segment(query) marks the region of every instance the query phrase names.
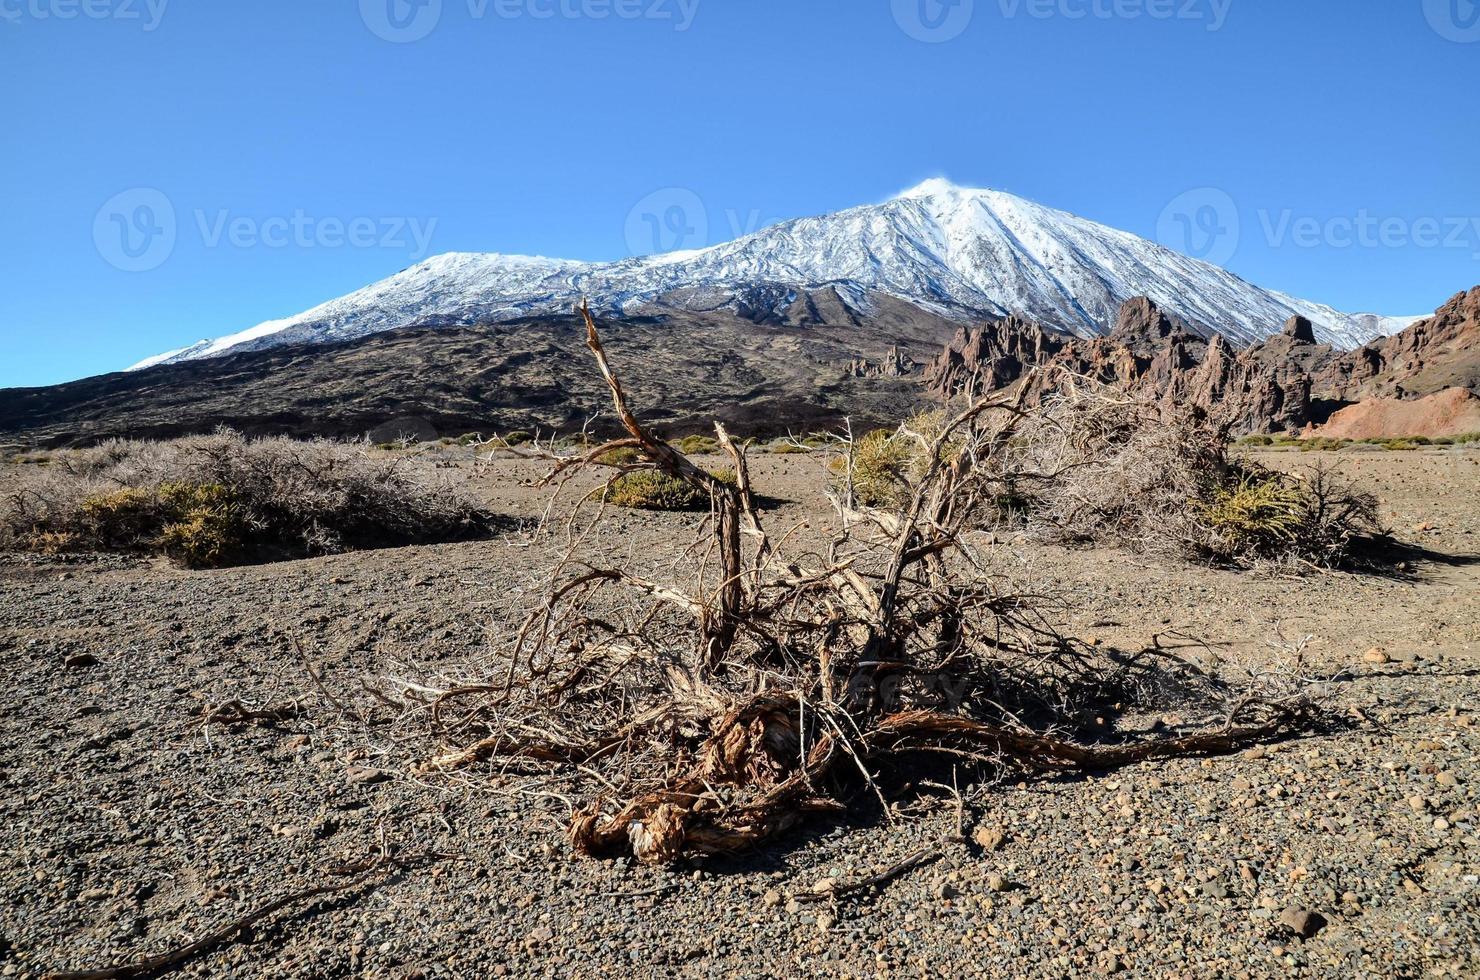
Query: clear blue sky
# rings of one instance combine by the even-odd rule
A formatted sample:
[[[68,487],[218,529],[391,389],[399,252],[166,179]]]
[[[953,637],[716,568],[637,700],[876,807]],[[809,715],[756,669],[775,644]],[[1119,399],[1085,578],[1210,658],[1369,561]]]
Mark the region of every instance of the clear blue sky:
[[[1163,212],[1187,190],[1216,189],[1185,201],[1193,234],[1224,230],[1230,201],[1240,234],[1187,249],[1234,251],[1225,264],[1249,280],[1352,311],[1421,313],[1480,280],[1480,10],[1471,0],[979,0],[950,8],[934,0],[428,0],[252,0],[0,0],[0,271],[0,386],[44,384],[114,370],[153,353],[295,313],[398,271],[423,256],[406,221],[435,222],[427,251],[497,251],[604,260],[632,253],[631,210],[654,190],[685,187],[707,208],[710,243],[776,220],[880,200],[931,175],[1002,189],[1152,238],[1178,228]],[[157,191],[176,217],[174,246],[130,256],[119,247],[160,226],[160,196],[114,196],[141,188]],[[353,243],[334,223],[365,219]]]

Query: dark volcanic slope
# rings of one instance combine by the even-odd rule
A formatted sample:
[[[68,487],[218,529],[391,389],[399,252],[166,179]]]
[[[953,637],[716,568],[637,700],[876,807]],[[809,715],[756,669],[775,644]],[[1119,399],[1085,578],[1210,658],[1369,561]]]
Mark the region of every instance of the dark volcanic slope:
[[[166,437],[228,425],[246,432],[360,436],[405,419],[423,419],[439,434],[535,428],[579,429],[590,416],[608,407],[607,398],[575,316],[478,327],[410,328],[338,345],[284,348],[109,375],[46,388],[0,390],[0,442],[47,446],[87,443],[114,436]],[[921,394],[911,358],[922,363],[935,354],[956,326],[900,304],[861,325],[849,315],[820,308],[790,323],[762,325],[721,313],[607,322],[601,326],[611,357],[646,417],[674,431],[703,430],[717,417],[745,433],[767,434],[818,425],[850,415],[865,421],[898,418]]]

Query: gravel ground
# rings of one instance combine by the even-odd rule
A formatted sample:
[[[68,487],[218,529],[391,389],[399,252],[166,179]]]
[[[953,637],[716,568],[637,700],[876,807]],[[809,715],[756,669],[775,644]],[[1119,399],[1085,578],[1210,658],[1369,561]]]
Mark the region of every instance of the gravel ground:
[[[513,533],[499,540],[366,553],[216,572],[185,572],[154,561],[0,556],[0,643],[8,678],[0,703],[0,975],[24,977],[122,963],[184,943],[294,890],[347,880],[325,872],[391,846],[400,855],[444,855],[376,876],[375,885],[297,905],[184,967],[186,975],[329,977],[933,975],[1070,976],[1475,976],[1480,969],[1480,824],[1476,817],[1480,743],[1480,452],[1340,453],[1340,465],[1378,493],[1399,536],[1422,548],[1403,575],[1283,577],[1202,569],[1114,552],[1011,546],[1073,601],[1072,630],[1131,645],[1173,628],[1208,639],[1205,662],[1229,674],[1270,662],[1273,641],[1300,642],[1351,727],[1221,758],[1149,764],[1103,775],[978,788],[967,794],[967,844],[955,843],[956,805],[937,792],[902,797],[889,819],[811,824],[789,841],[740,861],[694,863],[665,871],[571,858],[561,836],[568,808],[557,783],[487,775],[426,784],[409,773],[433,748],[414,724],[366,729],[346,715],[374,704],[362,679],[434,679],[463,672],[538,586],[553,547]],[[691,518],[622,514],[604,545],[651,569]],[[541,503],[517,481],[528,469],[513,463],[468,480],[504,514],[534,516]],[[819,887],[874,875],[929,847],[941,857],[852,902],[805,901]],[[792,455],[757,460],[761,488],[794,502],[816,483],[816,461]],[[276,723],[204,724],[204,712],[236,698],[254,708],[300,703],[303,715]],[[804,504],[784,503],[772,523],[823,518]],[[1299,454],[1266,454],[1275,465],[1306,465]]]

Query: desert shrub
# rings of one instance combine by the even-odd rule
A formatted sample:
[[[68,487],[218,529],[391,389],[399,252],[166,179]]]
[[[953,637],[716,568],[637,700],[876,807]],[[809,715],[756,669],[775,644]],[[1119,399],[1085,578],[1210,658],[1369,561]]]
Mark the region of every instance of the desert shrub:
[[[1432,444],[1436,446],[1449,446],[1454,445],[1456,441],[1454,437],[1442,436],[1433,439]]]
[[[530,432],[522,430],[515,430],[504,435],[502,438],[505,444],[509,446],[516,446],[525,445],[533,441],[533,436]]]
[[[1302,440],[1299,447],[1302,452],[1319,451],[1338,451],[1352,444],[1352,440],[1348,439],[1327,437],[1315,437],[1308,439]]]
[[[855,502],[873,508],[898,508],[906,505],[929,467],[928,447],[940,434],[948,421],[944,412],[935,411],[914,415],[897,430],[876,429],[856,440],[849,453],[830,461],[829,470],[835,489],[842,490],[851,485]],[[961,439],[952,439],[940,450],[943,459],[960,452]]]
[[[1477,442],[1480,442],[1480,433],[1474,432],[1456,435],[1453,439],[1456,445],[1464,445]]]
[[[1242,565],[1269,560],[1330,566],[1345,563],[1358,542],[1382,535],[1375,498],[1343,486],[1321,467],[1304,477],[1282,474],[1228,455],[1226,437],[1203,416],[1177,407],[1078,394],[1053,401],[1021,427],[1020,433],[992,463],[1003,486],[1021,500],[1026,523],[1045,537],[1065,543],[1105,544],[1224,565]]]
[[[605,491],[607,503],[629,509],[663,511],[691,511],[706,510],[711,506],[708,494],[679,478],[657,470],[645,469],[623,474],[610,483]],[[734,483],[736,478],[734,470],[718,470],[710,474],[723,482]]]
[[[615,466],[625,466],[637,464],[641,461],[642,457],[639,451],[633,447],[623,447],[609,450],[596,461],[604,465]]]
[[[1243,437],[1238,440],[1238,445],[1245,446],[1266,447],[1272,445],[1275,441],[1272,436],[1264,434],[1252,434]]]
[[[1380,441],[1378,444],[1388,451],[1414,451],[1418,449],[1420,444],[1415,440],[1407,438],[1393,438]]]
[[[333,553],[346,550],[451,539],[482,532],[492,524],[489,515],[455,491],[433,467],[399,457],[376,460],[363,444],[269,438],[253,440],[226,431],[167,442],[116,441],[59,456],[59,465],[24,483],[0,503],[0,545],[38,551],[93,550],[164,554],[192,567],[221,566],[266,558]]]
[[[810,453],[812,449],[804,445],[788,441],[781,441],[770,445],[767,450],[773,454],[781,455]]]
[[[677,445],[678,450],[686,455],[699,455],[713,453],[719,451],[719,442],[714,438],[701,435],[690,435],[682,439]]]

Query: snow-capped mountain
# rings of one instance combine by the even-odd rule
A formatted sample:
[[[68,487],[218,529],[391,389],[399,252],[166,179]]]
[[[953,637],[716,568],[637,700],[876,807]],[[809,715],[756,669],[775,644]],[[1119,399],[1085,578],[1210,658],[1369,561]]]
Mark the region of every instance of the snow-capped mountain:
[[[852,310],[865,318],[884,295],[948,319],[970,321],[1017,313],[1083,337],[1107,332],[1124,300],[1143,294],[1202,334],[1220,333],[1235,343],[1249,344],[1277,332],[1289,317],[1299,314],[1313,321],[1319,340],[1350,349],[1407,326],[1414,319],[1350,313],[1253,286],[1232,273],[1132,235],[998,191],[969,189],[932,179],[882,204],[785,222],[737,240],[705,249],[602,263],[495,254],[454,253],[437,256],[380,282],[298,315],[148,359],[134,368],[275,346],[347,340],[400,327],[485,324],[569,312],[583,297],[606,316],[724,310],[761,322],[778,317],[808,291],[829,288]]]

